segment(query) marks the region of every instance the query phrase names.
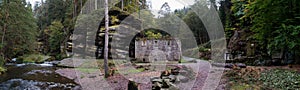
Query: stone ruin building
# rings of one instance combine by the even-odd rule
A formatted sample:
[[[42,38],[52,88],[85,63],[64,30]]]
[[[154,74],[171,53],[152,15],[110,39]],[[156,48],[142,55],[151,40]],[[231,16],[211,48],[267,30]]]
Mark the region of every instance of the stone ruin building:
[[[164,61],[179,61],[181,58],[181,44],[180,40],[173,38],[171,39],[162,39],[154,40],[156,39],[144,40],[135,40],[135,59],[139,61],[146,62]]]

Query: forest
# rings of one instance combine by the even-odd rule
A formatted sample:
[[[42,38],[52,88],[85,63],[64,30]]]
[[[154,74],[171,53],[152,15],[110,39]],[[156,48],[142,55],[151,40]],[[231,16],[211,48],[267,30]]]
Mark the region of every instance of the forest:
[[[94,87],[103,88],[107,84],[116,89],[121,90],[125,89],[130,90],[160,90],[160,88],[170,88],[181,90],[182,86],[175,84],[176,80],[166,81],[163,76],[170,77],[179,73],[178,68],[192,74],[181,74],[193,82],[192,90],[198,90],[206,87],[206,83],[205,79],[216,74],[220,70],[222,71],[217,81],[218,83],[209,89],[219,89],[241,90],[256,89],[300,89],[300,0],[191,0],[184,7],[175,9],[167,1],[159,5],[152,5],[153,0],[42,0],[33,3],[25,0],[0,0],[0,74],[0,89],[37,89],[33,87],[29,88],[22,88],[7,84],[10,80],[20,78],[23,83],[32,82],[28,80],[34,80],[37,82],[44,82],[64,83],[64,87],[59,85],[55,88],[62,89],[71,88],[72,90],[91,89]],[[175,45],[171,41],[175,42],[179,38],[180,43],[180,50],[172,48],[174,55],[166,54],[166,57],[158,56],[150,52],[149,56],[154,55],[155,59],[153,61],[143,58],[139,60],[137,50],[139,40],[144,42],[141,47],[145,45],[149,48],[153,47],[148,43],[153,43],[154,51],[161,48],[154,45],[159,41],[166,42],[166,45]],[[138,80],[130,80],[135,73],[148,74],[152,72],[153,67],[157,69],[159,66],[151,65],[158,59],[168,58],[179,55],[180,59],[176,63],[182,63],[188,66],[173,66],[173,62],[167,62],[166,71],[157,71],[161,77],[158,79],[151,78],[153,84],[146,83],[142,83]],[[91,86],[94,82],[89,82],[84,80],[97,78],[106,78],[107,82],[101,86]],[[199,65],[196,67],[204,67],[203,72],[194,71],[193,67],[187,67],[194,64]],[[26,65],[29,63],[38,65],[51,64],[50,69],[45,70],[44,67]],[[11,75],[16,73],[23,74],[28,71],[36,73],[31,76],[23,76]],[[51,89],[50,85],[46,83],[41,87],[31,84],[41,89]],[[82,74],[75,78],[63,72]],[[161,7],[155,14],[152,7]],[[183,4],[188,1],[177,0],[173,1]],[[128,63],[136,68],[134,69],[125,67]],[[93,76],[97,71],[101,72],[101,76]],[[23,69],[17,69],[22,64],[26,64]],[[48,77],[54,80],[44,80],[43,77]],[[166,48],[155,52],[165,51],[170,49]],[[223,39],[225,43],[223,49],[221,44]],[[40,76],[40,78],[31,78],[35,75]],[[129,59],[130,63],[128,60],[114,60],[117,59]],[[182,79],[178,79],[181,83],[186,78]],[[212,72],[216,67],[219,70]],[[47,71],[51,74],[47,76]],[[140,51],[146,50],[147,48],[142,49]],[[58,73],[61,77],[57,78]],[[221,61],[213,59],[222,59]],[[60,79],[66,80],[61,82]]]

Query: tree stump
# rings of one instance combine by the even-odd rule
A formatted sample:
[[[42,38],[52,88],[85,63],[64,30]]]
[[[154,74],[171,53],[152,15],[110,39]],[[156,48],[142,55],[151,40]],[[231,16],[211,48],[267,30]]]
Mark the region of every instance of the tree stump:
[[[131,79],[129,79],[128,85],[128,89],[126,90],[139,90],[139,88],[138,85],[139,87],[138,83],[135,82]]]

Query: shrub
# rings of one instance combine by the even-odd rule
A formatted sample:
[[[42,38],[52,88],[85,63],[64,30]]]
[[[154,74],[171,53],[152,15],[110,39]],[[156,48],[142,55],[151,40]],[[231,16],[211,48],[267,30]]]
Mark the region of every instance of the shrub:
[[[227,71],[226,76],[230,78],[229,79],[232,84],[230,85],[231,89],[238,89],[245,88],[250,89],[257,88],[269,90],[270,89],[277,89],[281,90],[282,89],[293,90],[300,89],[300,75],[298,72],[294,71],[287,70],[281,69],[273,69],[264,71],[258,68],[247,68],[243,69],[239,69]]]
[[[2,72],[6,72],[6,69],[5,68],[0,66],[0,75],[4,73]]]
[[[265,89],[274,89],[272,88],[279,89],[286,89],[293,90],[300,89],[300,74],[298,72],[294,71],[279,69],[275,69],[277,70],[273,70],[267,71],[261,74],[261,78],[260,76],[259,81],[261,81]]]

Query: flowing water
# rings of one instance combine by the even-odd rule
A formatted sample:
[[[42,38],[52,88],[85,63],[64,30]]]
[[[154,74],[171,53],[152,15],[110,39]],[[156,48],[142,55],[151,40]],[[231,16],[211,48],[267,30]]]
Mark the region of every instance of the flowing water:
[[[8,71],[4,74],[0,75],[0,90],[79,90],[80,86],[75,83],[74,81],[67,78],[61,76],[54,72],[58,69],[60,68],[53,66],[53,64],[46,62],[47,63],[39,64],[7,64],[6,66]]]

